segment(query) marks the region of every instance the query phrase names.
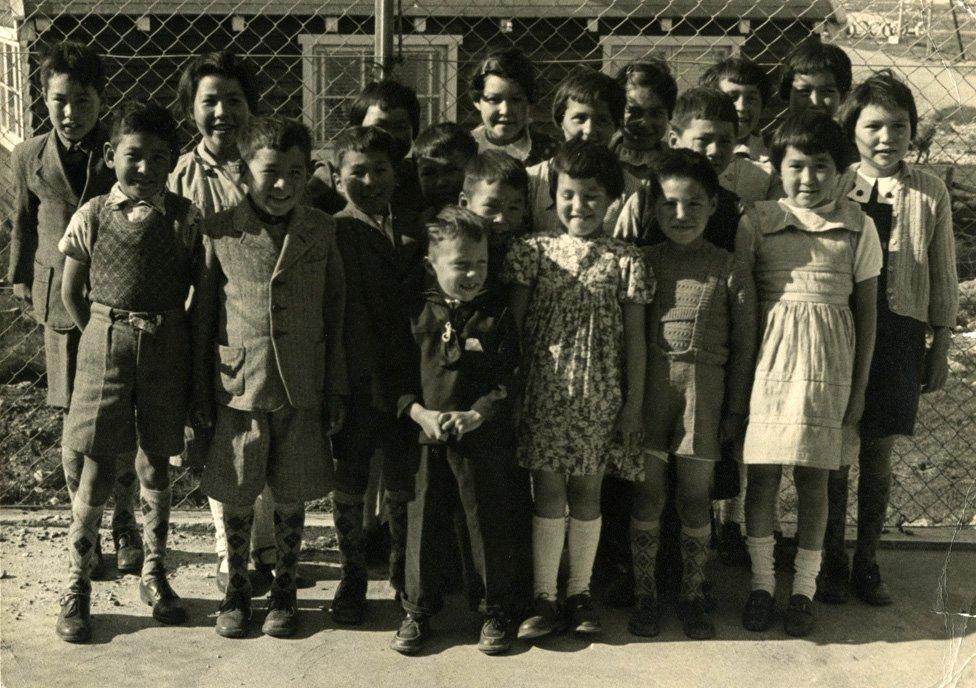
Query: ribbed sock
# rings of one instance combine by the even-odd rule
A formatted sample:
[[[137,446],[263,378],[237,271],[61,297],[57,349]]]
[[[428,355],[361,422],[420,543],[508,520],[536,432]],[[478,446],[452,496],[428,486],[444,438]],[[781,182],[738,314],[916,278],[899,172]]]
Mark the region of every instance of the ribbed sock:
[[[72,505],[72,520],[68,533],[69,575],[71,583],[84,582],[88,581],[104,506],[92,506],[81,502],[76,495]]]
[[[140,492],[141,509],[143,518],[143,536],[144,558],[142,573],[144,577],[165,571],[165,556],[170,517],[171,499],[171,487],[160,490],[153,490],[142,486]]]
[[[567,596],[588,592],[597,548],[599,543],[599,537],[602,521],[601,517],[585,521],[570,517],[568,531],[569,574],[566,592]]]
[[[630,524],[630,538],[635,586],[635,594],[639,597],[656,598],[656,585],[655,574],[657,553],[660,540],[660,521],[643,521],[632,517]]]
[[[537,516],[533,516],[532,529],[532,545],[534,580],[534,591],[536,596],[543,595],[552,600],[556,600],[557,594],[557,579],[560,560],[566,537],[566,524],[564,518],[544,518]]]
[[[792,594],[801,594],[812,600],[816,589],[816,578],[821,566],[821,550],[810,550],[798,548],[794,562],[795,572],[792,589]]]
[[[760,537],[747,536],[747,548],[750,554],[752,573],[751,590],[764,590],[772,595],[775,591],[774,550],[775,544],[774,536]]]
[[[711,532],[710,524],[697,528],[682,527],[680,539],[683,565],[682,576],[681,599],[694,599],[703,597],[702,586],[705,580],[705,567],[707,559],[708,542]]]
[[[298,558],[301,546],[305,516],[304,502],[300,502],[286,504],[276,503],[274,511],[274,524],[278,555],[276,564],[272,590],[287,593],[295,592],[296,586],[296,577]]]

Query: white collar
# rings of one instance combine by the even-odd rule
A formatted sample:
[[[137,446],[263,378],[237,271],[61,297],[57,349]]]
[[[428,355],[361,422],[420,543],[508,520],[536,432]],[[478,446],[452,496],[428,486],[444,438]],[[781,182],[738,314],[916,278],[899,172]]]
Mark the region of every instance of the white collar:
[[[138,206],[143,205],[155,209],[161,213],[165,213],[165,208],[164,199],[165,189],[161,191],[148,200],[134,199],[128,196],[122,189],[117,181],[112,187],[108,194],[105,204],[116,209],[128,206]]]
[[[522,137],[508,144],[500,145],[494,143],[488,139],[486,128],[484,123],[472,130],[471,134],[478,145],[479,150],[492,149],[500,150],[521,161],[527,160],[531,152],[532,144],[530,129],[527,123]]]

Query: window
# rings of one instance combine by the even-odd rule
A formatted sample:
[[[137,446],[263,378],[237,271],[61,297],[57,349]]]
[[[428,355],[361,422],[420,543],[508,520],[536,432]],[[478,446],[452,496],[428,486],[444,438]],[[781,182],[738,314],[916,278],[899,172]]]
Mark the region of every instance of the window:
[[[24,105],[24,87],[27,82],[24,73],[24,55],[15,29],[7,27],[0,27],[0,145],[10,150],[14,145],[23,141],[27,137],[26,116]]]
[[[303,35],[298,38],[302,46],[303,114],[306,123],[312,130],[316,151],[320,155],[327,151],[332,140],[346,125],[346,105],[371,80],[373,72],[373,36],[324,34],[320,35]],[[453,35],[443,36],[403,36],[402,62],[394,68],[397,80],[416,89],[421,108],[421,128],[440,121],[457,120],[457,53],[462,37]]]
[[[614,76],[620,68],[629,62],[654,57],[665,60],[669,64],[677,82],[680,91],[697,85],[700,76],[708,67],[720,60],[738,53],[745,37],[668,36],[603,36],[600,41],[603,52],[603,71]]]

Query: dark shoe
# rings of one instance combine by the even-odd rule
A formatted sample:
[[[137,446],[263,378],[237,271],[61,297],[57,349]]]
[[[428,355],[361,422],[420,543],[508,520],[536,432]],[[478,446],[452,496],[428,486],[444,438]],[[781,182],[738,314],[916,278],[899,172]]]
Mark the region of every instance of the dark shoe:
[[[218,613],[215,625],[215,630],[218,635],[227,638],[244,638],[247,634],[252,612],[249,598],[245,595],[238,593],[233,593],[225,596],[218,609]]]
[[[91,637],[90,595],[90,583],[74,583],[69,590],[60,597],[60,611],[56,627],[56,633],[64,641],[74,643],[83,643],[89,641]]]
[[[790,597],[788,606],[784,615],[784,629],[787,634],[794,637],[806,637],[812,630],[814,625],[813,606],[812,601],[804,595],[795,594]]]
[[[344,574],[339,583],[330,610],[333,617],[338,623],[349,625],[358,625],[364,621],[366,610],[366,595],[368,582],[365,572],[358,574]]]
[[[629,608],[635,604],[634,583],[632,574],[627,568],[618,566],[609,571],[601,577],[599,581],[594,582],[595,593],[605,605],[615,608]]]
[[[825,559],[816,580],[815,600],[829,604],[843,604],[847,602],[850,573],[846,561],[840,562],[832,562]]]
[[[495,655],[503,653],[509,650],[512,644],[511,622],[504,614],[493,614],[486,616],[480,632],[478,647],[480,651],[488,655]]]
[[[718,541],[718,556],[725,566],[748,568],[751,564],[745,538],[742,533],[740,525],[734,522],[729,522],[722,525]]]
[[[535,601],[533,607],[533,615],[523,621],[518,628],[517,638],[527,640],[541,637],[551,633],[563,630],[564,620],[557,602],[540,595]]]
[[[280,591],[274,591],[270,594],[268,611],[261,631],[267,635],[278,638],[286,638],[294,636],[297,630],[298,620],[297,600],[295,591],[284,592]]]
[[[187,619],[187,614],[178,595],[172,589],[163,570],[140,580],[139,591],[141,600],[146,604],[152,607],[152,617],[161,623],[171,625],[184,623]]]
[[[763,632],[769,629],[774,621],[775,613],[775,603],[772,595],[763,590],[753,590],[748,598],[742,613],[742,625],[747,630],[757,632]]]
[[[94,551],[92,558],[91,567],[89,571],[89,579],[95,581],[103,581],[108,580],[108,574],[102,551],[100,535],[96,540]]]
[[[585,634],[594,634],[602,632],[602,628],[598,614],[593,604],[593,600],[589,592],[585,592],[565,598],[565,610],[570,620],[569,625],[576,633]]]
[[[391,643],[391,647],[399,653],[407,655],[415,654],[421,650],[423,643],[430,635],[429,621],[426,616],[408,612],[404,617]]]
[[[873,606],[887,606],[893,604],[893,599],[887,585],[882,581],[878,565],[874,562],[864,566],[855,566],[852,572],[850,580],[851,588],[856,595],[864,602]]]
[[[127,531],[119,534],[114,538],[117,561],[117,569],[122,573],[136,574],[140,573],[143,562],[143,548],[141,539],[136,531]]]
[[[628,621],[628,629],[631,634],[642,637],[653,637],[658,635],[660,631],[660,619],[661,613],[656,598],[648,596],[638,598],[636,606]]]
[[[685,635],[690,639],[703,640],[712,639],[715,635],[715,627],[706,605],[704,598],[699,597],[679,601],[677,612],[679,618],[682,622]]]

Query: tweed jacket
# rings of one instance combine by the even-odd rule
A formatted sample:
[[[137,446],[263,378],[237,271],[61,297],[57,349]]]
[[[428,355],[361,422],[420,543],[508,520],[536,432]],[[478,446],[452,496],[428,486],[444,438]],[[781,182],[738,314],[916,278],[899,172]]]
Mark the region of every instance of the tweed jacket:
[[[106,137],[104,130],[99,127],[89,159],[86,184],[80,196],[76,194],[68,180],[58,150],[57,132],[53,131],[33,137],[15,147],[11,156],[12,181],[15,195],[12,223],[8,278],[11,284],[31,284],[34,317],[39,323],[57,330],[69,330],[75,327],[64,306],[60,296],[64,257],[57,247],[74,212],[89,199],[109,192],[116,180],[114,172],[105,165],[101,149]]]
[[[247,201],[202,221],[204,263],[191,310],[194,344],[194,403],[218,403],[240,410],[274,410],[284,402],[298,409],[321,408],[326,396],[348,393],[343,346],[343,316],[345,300],[345,282],[332,219],[318,210],[301,206],[295,208],[287,226],[281,251]]]

